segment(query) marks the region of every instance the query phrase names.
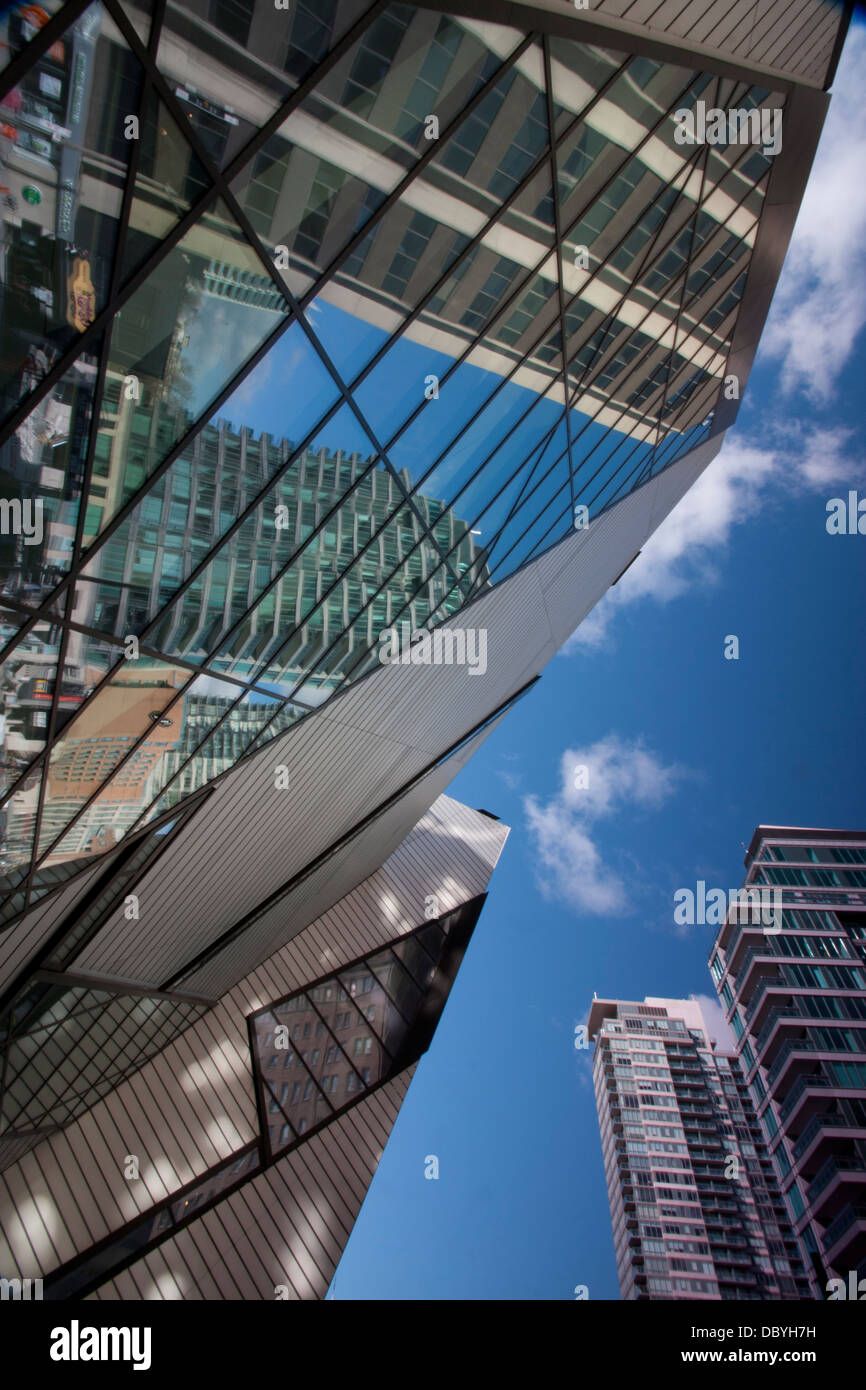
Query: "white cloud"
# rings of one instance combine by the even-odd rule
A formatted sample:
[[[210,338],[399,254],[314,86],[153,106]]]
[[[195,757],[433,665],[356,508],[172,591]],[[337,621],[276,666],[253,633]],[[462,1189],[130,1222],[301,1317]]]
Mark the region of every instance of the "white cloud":
[[[639,740],[629,742],[612,735],[587,747],[565,750],[560,761],[560,790],[545,804],[532,795],[523,799],[537,865],[539,886],[543,896],[560,899],[580,911],[600,915],[624,914],[634,910],[633,898],[618,869],[606,861],[591,832],[595,821],[617,815],[623,808],[655,809],[671,796],[684,770],[675,765],[665,765]],[[586,786],[575,786],[575,768],[587,768]]]
[[[850,485],[866,475],[864,461],[846,452],[853,432],[842,426],[824,428],[794,420],[765,422],[760,436],[734,435],[727,439],[720,453],[644,545],[640,556],[615,587],[611,588],[561,650],[564,655],[579,649],[600,647],[608,637],[611,622],[619,608],[646,598],[665,603],[697,585],[716,582],[722,553],[734,528],[775,506],[782,479],[787,493],[813,491],[826,493],[827,488]]]
[[[701,994],[691,996],[701,1007],[709,1038],[717,1043],[720,1052],[734,1053],[736,1049],[736,1043],[732,1032],[725,1018],[724,1012],[716,997]]]
[[[862,100],[862,75],[866,61],[866,29],[856,24],[849,31],[831,97],[831,103],[769,319],[762,340],[762,352],[780,360],[783,391],[803,390],[815,402],[832,398],[834,379],[848,360],[858,334],[866,321],[866,178],[866,112]]]

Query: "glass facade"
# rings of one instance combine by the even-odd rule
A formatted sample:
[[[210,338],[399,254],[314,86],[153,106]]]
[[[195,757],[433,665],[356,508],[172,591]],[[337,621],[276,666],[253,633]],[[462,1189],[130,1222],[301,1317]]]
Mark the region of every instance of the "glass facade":
[[[445,963],[450,934],[456,932],[463,938],[474,922],[479,904],[473,903],[426,925],[327,978],[251,1016],[248,1022],[265,1152],[274,1157],[320,1123],[326,1122],[370,1087],[390,1079],[421,1054],[425,1029],[431,1029],[446,999],[455,968]]]
[[[72,976],[40,972],[0,1023],[0,1059],[4,1083],[0,1095],[0,1151],[22,1139],[32,1143],[64,1126],[110,1091],[205,1012],[205,1002],[159,993],[111,991],[100,984],[88,984]]]
[[[571,532],[582,506],[592,519],[711,433],[771,165],[754,145],[679,146],[673,114],[697,103],[784,108],[784,95],[680,66],[412,6],[333,0],[275,11],[271,0],[169,0],[153,25],[147,5],[106,0],[89,6],[19,75],[41,20],[6,20],[17,80],[0,84],[0,172],[4,186],[0,414],[0,643],[0,908],[8,921],[31,904],[50,872],[109,851],[376,666],[379,634],[398,623],[429,630]]]

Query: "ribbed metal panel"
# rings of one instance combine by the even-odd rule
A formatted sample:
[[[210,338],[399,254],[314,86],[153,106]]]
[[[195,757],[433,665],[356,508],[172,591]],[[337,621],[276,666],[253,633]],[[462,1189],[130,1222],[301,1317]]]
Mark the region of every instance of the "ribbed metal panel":
[[[843,19],[843,5],[829,0],[687,0],[598,0],[594,0],[584,9],[573,9],[575,38],[581,23],[611,26],[610,47],[616,47],[615,36],[656,40],[683,51],[682,61],[694,67],[701,55],[745,64],[781,77],[818,87],[826,85],[837,35]],[[522,0],[527,7],[563,15],[565,7],[556,0]]]
[[[0,990],[5,989],[8,984],[33,956],[54,928],[90,888],[100,873],[104,872],[106,864],[97,862],[61,889],[49,896],[16,924],[0,931]]]
[[[405,837],[407,825],[416,824],[489,734],[499,721],[495,722],[466,744],[454,757],[432,772],[342,849],[331,856],[315,871],[208,963],[182,980],[182,989],[214,997],[228,990],[239,975],[253,969],[258,961],[295,936],[334,901],[335,894],[343,896],[351,891],[362,878],[367,878],[370,864],[383,863]],[[448,852],[453,849],[450,832],[446,832]],[[424,883],[431,882],[428,867],[423,874]],[[462,891],[464,879],[462,870],[458,879]],[[465,900],[465,893],[449,905]],[[423,919],[423,909],[414,922]]]
[[[92,1294],[92,1299],[155,1300],[194,1299],[225,1300],[273,1299],[278,1295],[295,1301],[324,1298],[414,1073],[414,1065],[339,1118],[304,1145],[222,1201],[208,1213]]]
[[[256,1137],[258,1128],[245,1019],[249,1013],[419,925],[428,893],[441,894],[443,912],[484,892],[508,832],[505,826],[441,796],[379,870],[240,982],[212,1010],[127,1081],[64,1130],[38,1145],[0,1175],[0,1268],[7,1277],[41,1277],[229,1157]],[[140,1180],[128,1183],[122,1171],[128,1153],[140,1157]],[[358,1187],[360,1204],[367,1184]]]

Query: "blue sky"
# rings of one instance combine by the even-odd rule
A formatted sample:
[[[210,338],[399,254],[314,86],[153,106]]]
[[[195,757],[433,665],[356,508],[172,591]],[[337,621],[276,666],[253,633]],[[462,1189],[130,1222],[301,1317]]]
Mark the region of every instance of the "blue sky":
[[[619,1298],[588,1053],[574,1051],[574,1026],[585,1019],[592,993],[630,998],[711,993],[706,961],[713,928],[673,926],[673,893],[701,878],[726,889],[742,882],[744,846],[759,822],[862,828],[866,683],[862,630],[866,583],[866,537],[827,535],[827,501],[855,489],[866,497],[866,431],[862,401],[866,361],[866,122],[858,90],[866,56],[866,29],[858,23],[850,33],[816,164],[740,417],[717,460],[650,541],[640,558],[455,781],[448,794],[498,814],[512,828],[477,929],[430,1051],[422,1060],[331,1288],[336,1299],[571,1299],[576,1284],[588,1284],[590,1299]],[[581,761],[590,767],[590,794],[569,795],[570,769]],[[723,659],[728,634],[740,638],[739,661]],[[439,1157],[439,1180],[423,1177],[428,1154]]]

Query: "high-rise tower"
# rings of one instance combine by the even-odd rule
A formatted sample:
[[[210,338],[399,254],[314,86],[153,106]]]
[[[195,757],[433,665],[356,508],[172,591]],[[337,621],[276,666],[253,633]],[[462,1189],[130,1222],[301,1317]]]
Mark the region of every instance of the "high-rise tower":
[[[780,905],[771,930],[742,911],[730,915],[720,929],[710,959],[711,975],[737,1040],[737,1049],[793,1221],[813,1266],[816,1296],[826,1297],[828,1279],[866,1275],[866,832],[761,825],[755,831],[747,853],[745,888],[772,896]]]
[[[703,1300],[803,1298],[809,1296],[809,1282],[737,1057],[716,1049],[698,1001],[648,998],[642,1003],[594,1000],[587,1032],[596,1041],[593,1072],[622,1298]]]

